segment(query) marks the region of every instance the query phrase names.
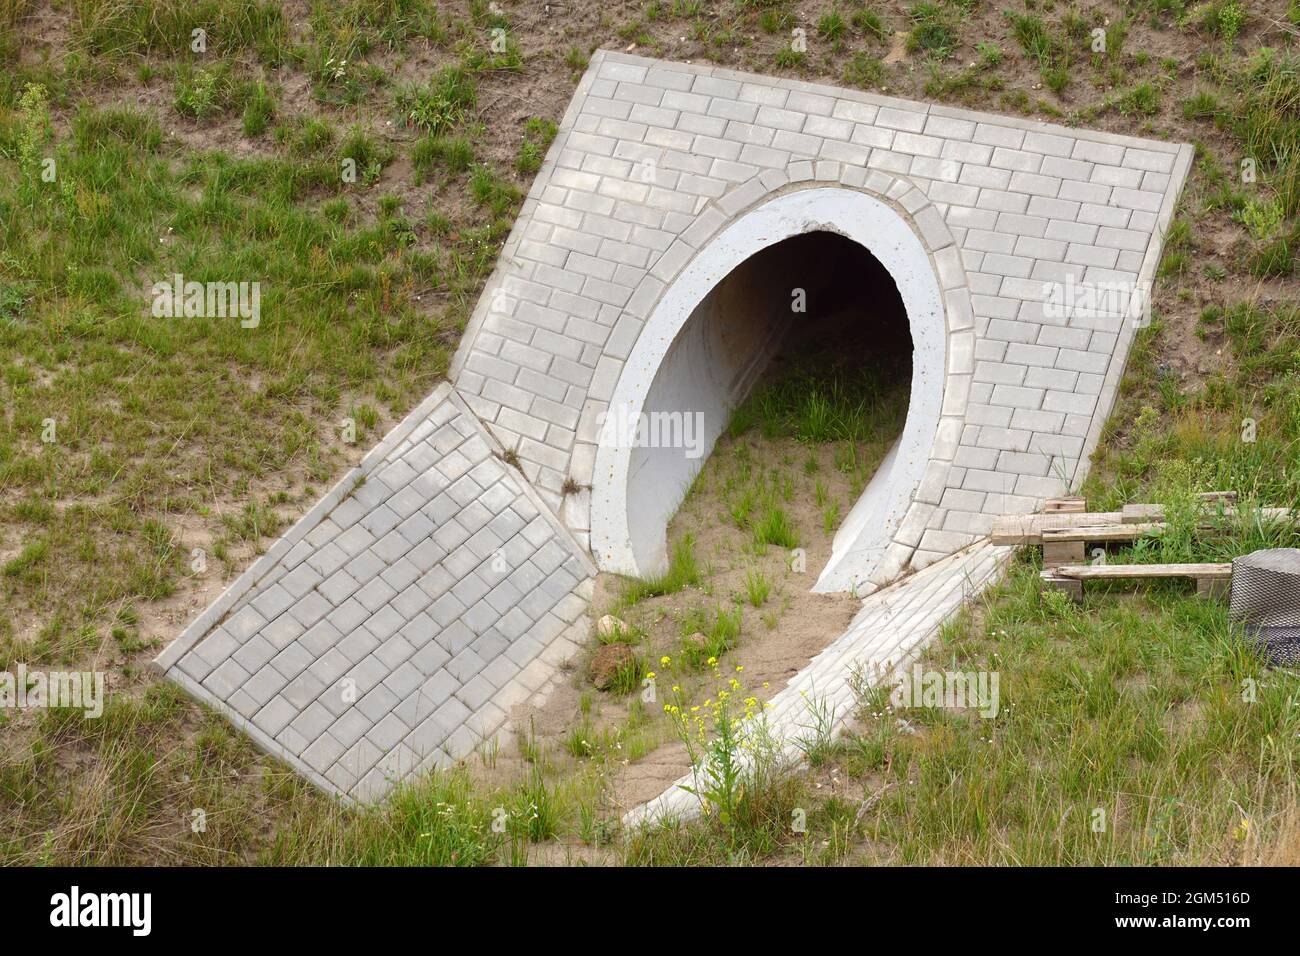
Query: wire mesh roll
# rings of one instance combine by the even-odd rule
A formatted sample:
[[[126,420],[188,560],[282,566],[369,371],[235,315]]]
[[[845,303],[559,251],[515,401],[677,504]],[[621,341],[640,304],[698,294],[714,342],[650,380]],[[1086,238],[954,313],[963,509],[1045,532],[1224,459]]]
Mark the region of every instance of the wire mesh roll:
[[[1280,548],[1256,551],[1233,560],[1230,599],[1230,612],[1233,618],[1241,622],[1247,636],[1270,664],[1291,667],[1300,666],[1300,549]]]

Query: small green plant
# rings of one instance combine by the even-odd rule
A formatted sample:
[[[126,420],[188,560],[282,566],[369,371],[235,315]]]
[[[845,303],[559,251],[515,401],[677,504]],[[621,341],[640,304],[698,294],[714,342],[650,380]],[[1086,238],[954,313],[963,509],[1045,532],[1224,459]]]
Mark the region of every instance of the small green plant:
[[[551,839],[557,834],[561,821],[559,800],[554,788],[548,785],[540,771],[535,770],[518,788],[513,812],[509,816],[512,834],[536,843]]]
[[[458,67],[446,67],[432,84],[424,86],[408,86],[399,91],[396,98],[397,107],[408,124],[429,134],[439,135],[454,129],[478,100],[474,79],[464,70]]]
[[[831,43],[833,49],[838,49],[848,31],[848,23],[840,12],[836,8],[821,16],[817,23],[817,29],[819,36]]]
[[[22,168],[31,170],[40,164],[40,149],[51,135],[51,124],[48,95],[45,86],[38,84],[27,84],[19,98],[17,130],[12,154]]]
[[[1275,198],[1265,199],[1250,198],[1236,217],[1256,241],[1263,241],[1272,237],[1282,223],[1284,217],[1281,203]]]
[[[270,125],[275,113],[273,98],[264,83],[258,82],[251,85],[246,94],[243,117],[243,128],[245,136],[252,138],[262,135]]]
[[[864,7],[854,11],[850,17],[850,23],[854,29],[881,42],[887,40],[890,32],[881,16],[873,10]]]
[[[761,607],[768,599],[771,589],[771,583],[760,570],[752,569],[746,573],[746,594],[750,604],[754,607]]]
[[[862,89],[867,89],[880,86],[884,77],[884,65],[880,60],[865,53],[859,52],[854,55],[845,66],[843,80],[845,84]]]
[[[1248,13],[1238,0],[1215,0],[1201,7],[1201,26],[1205,31],[1230,43],[1238,36],[1242,27],[1248,20]]]
[[[823,698],[810,697],[804,693],[803,700],[808,719],[801,727],[806,733],[796,739],[796,745],[803,754],[810,767],[815,768],[822,766],[834,752],[834,732],[836,712],[834,705]]]
[[[485,162],[472,166],[470,180],[470,192],[477,204],[490,208],[494,215],[500,215],[507,211],[520,198],[518,189],[504,180]]]
[[[563,61],[572,69],[577,72],[585,71],[589,63],[590,59],[589,55],[580,48],[581,47],[573,46],[567,50]]]
[[[701,608],[692,608],[683,617],[681,624],[683,638],[679,657],[689,668],[699,668],[716,662],[722,655],[736,646],[741,630],[743,621],[740,606],[727,609],[717,606],[711,613]]]
[[[761,12],[759,16],[759,26],[766,34],[775,34],[787,32],[793,22],[793,17],[787,9],[770,7]]]
[[[1116,102],[1116,109],[1124,116],[1140,115],[1149,116],[1155,115],[1159,111],[1160,103],[1160,91],[1154,84],[1148,81],[1144,81],[1135,85],[1120,96]]]
[[[417,141],[412,149],[411,160],[418,181],[422,182],[432,170],[440,167],[453,174],[460,174],[470,169],[475,160],[474,148],[467,137],[444,137],[426,136]]]
[[[799,543],[798,537],[785,510],[774,503],[767,506],[761,518],[753,527],[753,542],[756,549],[762,551],[769,545],[785,548],[796,548]]]
[[[538,118],[530,118],[525,127],[525,137],[516,160],[516,168],[522,175],[531,175],[540,169],[546,149],[559,131],[553,122]]]
[[[1000,45],[989,41],[982,41],[976,44],[976,51],[981,65],[985,67],[995,67],[1001,64],[1005,55]]]
[[[380,178],[383,168],[392,158],[392,150],[383,141],[376,141],[358,125],[350,128],[339,146],[339,155],[355,163],[359,181],[366,186],[372,185]]]
[[[620,598],[620,606],[626,607],[648,598],[677,592],[700,583],[702,574],[694,553],[694,538],[690,535],[685,535],[674,544],[668,569],[664,574],[645,579],[629,579],[624,585]]]
[[[774,54],[774,63],[779,67],[790,69],[803,67],[807,60],[807,54],[802,51],[797,51],[789,47],[783,47]]]
[[[629,660],[618,666],[612,677],[609,687],[610,694],[621,696],[630,694],[639,689],[644,679],[651,674],[644,657],[635,653]]]
[[[959,41],[954,21],[948,9],[937,3],[926,0],[913,6],[909,12],[914,24],[913,29],[907,34],[907,49],[911,52],[925,52],[941,60],[950,55],[957,46]]]
[[[839,504],[836,502],[829,502],[824,505],[822,510],[823,526],[825,532],[828,536],[833,532],[839,517]]]
[[[175,88],[174,107],[178,113],[196,119],[208,119],[228,109],[231,101],[232,91],[228,67],[222,64],[209,69],[192,69],[187,66],[178,71]]]
[[[674,687],[673,697],[664,707],[679,739],[685,745],[692,769],[692,784],[682,787],[700,801],[706,821],[735,842],[740,836],[739,826],[744,816],[743,805],[750,793],[764,786],[776,769],[777,751],[767,726],[762,704],[748,692],[734,675],[723,680],[716,661],[712,666],[717,684],[713,694],[700,705],[690,705],[679,687]]]

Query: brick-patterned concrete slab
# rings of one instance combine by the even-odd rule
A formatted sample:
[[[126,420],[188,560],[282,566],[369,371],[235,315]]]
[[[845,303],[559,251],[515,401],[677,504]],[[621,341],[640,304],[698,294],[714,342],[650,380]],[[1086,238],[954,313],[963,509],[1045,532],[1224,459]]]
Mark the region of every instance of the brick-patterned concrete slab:
[[[953,555],[904,580],[868,596],[846,632],[828,646],[769,701],[766,717],[779,761],[796,765],[803,759],[801,745],[813,738],[818,721],[812,708],[830,716],[829,732],[837,737],[851,721],[857,704],[853,682],[856,674],[870,684],[892,684],[936,636],[942,624],[970,600],[999,579],[1012,550],[982,542]],[[624,823],[632,826],[672,820],[689,820],[701,814],[701,801],[684,787],[696,787],[693,775],[686,775],[660,796],[626,813]]]
[[[995,515],[1029,510],[1081,479],[1113,400],[1135,327],[1147,320],[1144,300],[1192,153],[1190,146],[1097,132],[714,68],[598,51],[581,83],[453,363],[453,374],[468,403],[505,446],[518,450],[525,474],[583,542],[598,528],[600,502],[610,475],[598,437],[598,421],[631,374],[644,374],[639,350],[676,282],[735,224],[793,190],[829,187],[868,194],[889,204],[923,241],[947,310],[941,421],[930,429],[927,465],[908,489],[911,505],[892,522],[888,550],[870,578],[878,584],[965,547],[989,530]],[[1091,300],[1080,290],[1136,292],[1136,314]],[[598,540],[592,548],[601,567],[645,573],[635,557],[611,557]],[[590,495],[562,496],[565,479],[592,488]],[[610,507],[631,511],[636,504],[622,499]]]
[[[262,745],[327,790],[360,801],[374,800],[411,773],[449,763],[504,728],[510,709],[554,678],[557,664],[587,638],[586,610],[594,569],[582,551],[511,466],[447,384],[422,404],[161,654],[155,664],[193,696],[219,710]]]

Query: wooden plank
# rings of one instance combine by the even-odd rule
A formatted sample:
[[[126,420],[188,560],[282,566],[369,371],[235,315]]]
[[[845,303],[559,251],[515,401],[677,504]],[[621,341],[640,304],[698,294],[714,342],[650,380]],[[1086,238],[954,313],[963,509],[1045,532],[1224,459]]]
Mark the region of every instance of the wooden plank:
[[[1198,577],[1196,581],[1198,595],[1208,598],[1218,599],[1230,596],[1230,578]]]
[[[1084,543],[1080,541],[1050,542],[1045,540],[1042,546],[1042,558],[1044,567],[1052,567],[1080,562],[1085,559],[1085,550]]]
[[[1125,504],[1122,509],[1122,522],[1152,521],[1164,521],[1164,506],[1157,504]],[[1212,521],[1221,517],[1228,518],[1237,517],[1238,509],[1225,498],[1221,508],[1216,505],[1217,499],[1204,499],[1204,520]],[[1249,512],[1265,519],[1288,519],[1292,516],[1289,508],[1268,507]]]
[[[1070,496],[1058,498],[1050,498],[1045,501],[1043,509],[1044,513],[1086,513],[1086,499],[1080,496]]]
[[[1231,563],[1190,563],[1186,564],[1127,564],[1063,565],[1053,569],[1056,575],[1081,580],[1106,579],[1190,577],[1200,580],[1229,580],[1233,571]]]
[[[1125,504],[1122,509],[1122,523],[1128,524],[1145,523],[1160,521],[1164,518],[1164,509],[1162,505],[1156,504]]]
[[[1141,523],[1135,524],[1110,523],[1058,529],[1046,529],[1042,531],[1041,538],[1044,544],[1070,542],[1100,542],[1131,541],[1165,527],[1164,523]]]
[[[1064,513],[1000,516],[995,518],[990,535],[990,542],[995,545],[1030,546],[1043,544],[1045,532],[1110,525],[1145,526],[1150,532],[1164,528],[1163,522],[1126,520],[1125,511],[1107,512]],[[1264,520],[1300,520],[1300,514],[1293,515],[1289,508],[1259,508],[1259,516]],[[1198,526],[1203,531],[1215,531],[1219,526],[1215,515],[1208,515]],[[1129,540],[1123,535],[1113,538],[1090,538],[1086,540]],[[1228,508],[1226,515],[1231,516],[1233,511]]]
[[[1056,590],[1065,593],[1076,603],[1083,601],[1083,584],[1081,580],[1055,575],[1050,571],[1044,570],[1040,575],[1042,590]]]
[[[1002,516],[995,518],[990,537],[991,543],[998,545],[1037,545],[1042,543],[1042,533],[1046,530],[1061,529],[1083,525],[1114,524],[1121,523],[1122,514],[1118,512],[1104,512],[1086,513],[1061,513]]]
[[[1078,603],[1082,601],[1085,581],[1103,579],[1115,580],[1190,577],[1196,581],[1197,595],[1209,599],[1225,598],[1230,592],[1232,564],[1199,564],[1101,565],[1063,565],[1040,572],[1041,588],[1063,591]]]
[[[1202,501],[1207,503],[1222,502],[1226,504],[1234,504],[1238,502],[1238,493],[1235,491],[1213,491],[1198,494],[1198,498]]]

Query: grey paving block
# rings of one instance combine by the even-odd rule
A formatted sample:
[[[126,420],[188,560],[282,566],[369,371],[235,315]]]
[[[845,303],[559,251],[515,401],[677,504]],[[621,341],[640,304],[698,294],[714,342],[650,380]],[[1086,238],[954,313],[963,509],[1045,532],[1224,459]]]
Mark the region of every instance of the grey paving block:
[[[375,687],[388,674],[388,668],[372,654],[353,666],[343,678],[352,680],[358,695],[363,695]]]
[[[329,734],[346,749],[362,738],[369,728],[373,725],[373,721],[355,707],[351,707],[338,716],[328,729]]]
[[[309,671],[305,670],[291,679],[281,691],[281,696],[298,710],[303,710],[320,696],[327,686],[326,682],[315,676]]]
[[[324,773],[341,756],[345,749],[332,735],[327,732],[321,734],[301,755],[304,763],[317,773]]]
[[[297,707],[283,697],[277,696],[259,710],[253,718],[253,723],[264,732],[271,735],[279,733],[299,711]]]
[[[350,599],[337,607],[326,616],[326,620],[342,634],[349,635],[363,622],[371,616],[371,612],[354,599]]]
[[[355,665],[369,655],[379,645],[379,640],[364,627],[358,626],[355,630],[348,634],[339,641],[337,648],[349,662]]]
[[[195,648],[194,653],[212,668],[219,666],[234,654],[241,649],[241,641],[235,637],[223,628],[215,631],[204,640]],[[244,640],[243,645],[258,639],[255,636]]]
[[[408,660],[396,666],[382,684],[395,694],[400,701],[412,694],[424,683],[425,677],[420,668]]]
[[[224,700],[231,696],[235,691],[245,687],[251,675],[232,659],[228,659],[212,671],[203,682],[203,686],[209,690],[217,699]]]
[[[426,677],[438,673],[450,659],[453,652],[435,641],[430,641],[415,652],[410,659],[408,663],[415,667]],[[468,640],[465,641],[457,651],[468,645]],[[468,636],[472,639],[472,633]]]
[[[401,635],[397,634],[391,637],[380,645],[374,652],[374,656],[389,670],[395,669],[399,665],[408,660],[415,652],[414,646]]]
[[[455,655],[445,666],[445,670],[457,680],[463,684],[469,680],[483,669],[485,662],[471,647],[467,647]]]
[[[343,634],[327,618],[320,621],[299,638],[299,643],[315,657],[319,658],[332,650],[338,643]]]
[[[373,723],[379,721],[393,709],[399,701],[399,697],[381,683],[367,693],[357,702],[357,710]]]

